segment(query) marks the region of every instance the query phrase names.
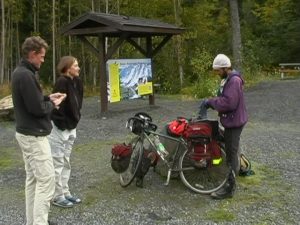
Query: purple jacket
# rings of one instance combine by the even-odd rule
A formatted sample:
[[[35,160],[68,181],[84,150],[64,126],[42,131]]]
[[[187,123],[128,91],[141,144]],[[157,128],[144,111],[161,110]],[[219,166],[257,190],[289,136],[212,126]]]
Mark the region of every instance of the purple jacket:
[[[209,99],[207,103],[219,112],[220,120],[221,124],[226,128],[235,128],[240,127],[246,124],[248,117],[245,105],[243,90],[243,86],[244,82],[242,79],[240,74],[236,71],[232,71],[232,73],[228,75],[228,78],[225,84],[222,92],[220,96]]]

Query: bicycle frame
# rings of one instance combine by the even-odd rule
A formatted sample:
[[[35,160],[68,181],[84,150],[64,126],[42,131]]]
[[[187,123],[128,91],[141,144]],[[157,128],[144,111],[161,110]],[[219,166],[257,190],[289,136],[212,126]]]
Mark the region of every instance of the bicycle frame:
[[[140,137],[144,140],[148,140],[150,144],[158,155],[159,155],[160,159],[163,160],[164,164],[167,165],[168,169],[168,171],[166,181],[164,184],[166,187],[169,184],[172,172],[180,172],[176,163],[178,163],[178,160],[181,155],[184,152],[179,150],[180,145],[184,146],[184,149],[187,150],[188,148],[186,141],[181,137],[177,138],[173,137],[163,134],[153,131],[147,131],[147,133],[144,129]],[[172,161],[168,160],[162,156],[159,152],[159,151],[151,139],[151,135],[155,135],[161,137],[177,142],[177,144],[175,152],[171,157],[172,157]]]
[[[137,144],[139,142],[141,147],[135,148],[134,152],[138,153],[139,157],[137,166],[133,167],[133,173],[130,169],[128,173],[120,174],[121,184],[124,187],[128,186],[135,177],[136,173],[142,164],[142,158],[145,150],[157,153],[163,164],[167,166],[168,171],[166,181],[163,185],[167,186],[169,184],[172,172],[179,172],[181,180],[188,188],[197,193],[208,194],[219,189],[219,188],[225,184],[227,177],[226,155],[220,141],[217,141],[219,148],[221,161],[217,164],[212,166],[210,157],[208,158],[209,162],[203,155],[204,158],[200,158],[200,161],[195,160],[195,152],[195,147],[200,145],[194,145],[194,139],[186,139],[182,136],[176,137],[170,136],[166,134],[156,132],[157,126],[152,121],[151,117],[144,113],[140,114],[142,115],[129,118],[126,123],[126,127],[138,136]],[[160,137],[178,144],[172,148],[172,154],[165,156],[160,149],[160,143],[157,143],[155,139]],[[203,138],[200,136],[196,136],[195,138]],[[217,123],[213,125],[216,127]]]

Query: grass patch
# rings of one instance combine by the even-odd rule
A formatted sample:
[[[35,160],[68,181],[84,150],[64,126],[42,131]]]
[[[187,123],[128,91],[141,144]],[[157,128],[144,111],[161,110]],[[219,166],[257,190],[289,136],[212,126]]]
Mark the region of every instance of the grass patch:
[[[215,210],[212,210],[207,213],[206,218],[214,222],[230,222],[234,221],[235,217],[235,215],[231,212],[229,210],[223,209],[219,209]]]
[[[259,186],[263,184],[263,182],[265,182],[268,177],[277,177],[279,176],[279,172],[272,169],[264,165],[257,164],[256,162],[251,162],[253,171],[254,169],[255,175],[246,177],[237,177],[237,181],[242,187],[253,186]]]
[[[11,167],[12,165],[13,160],[11,158],[7,158],[7,157],[5,154],[3,159],[2,157],[0,160],[0,169],[3,170]]]
[[[22,163],[22,161],[21,157],[16,157],[16,151],[18,151],[14,148],[10,148],[2,147],[0,149],[0,156],[1,154],[0,161],[0,171],[8,170],[14,168],[15,168]]]
[[[73,164],[78,165],[82,168],[82,173],[84,173],[84,179],[87,179],[89,182],[85,189],[84,198],[84,202],[87,207],[91,206],[103,200],[103,198],[108,199],[113,199],[115,194],[117,193],[120,188],[119,184],[115,182],[118,181],[112,170],[110,166],[111,146],[116,143],[120,143],[120,140],[106,140],[104,141],[93,141],[88,143],[76,145],[74,147],[74,153],[72,153],[74,157]],[[111,184],[116,183],[116,186]],[[98,194],[101,193],[101,195]]]
[[[237,177],[237,186],[238,188],[234,198],[221,201],[222,202],[217,202],[217,209],[213,210],[207,210],[206,213],[205,219],[216,222],[234,222],[236,214],[240,210],[250,211],[259,207],[265,207],[267,203],[269,208],[273,208],[274,213],[261,215],[259,224],[263,225],[271,223],[279,218],[284,218],[287,223],[291,222],[287,213],[284,209],[287,204],[292,200],[296,188],[287,184],[283,179],[280,171],[263,164],[259,164],[255,162],[252,162],[252,167],[255,172],[255,175],[246,177]]]
[[[22,182],[22,186],[18,185],[3,185],[0,187],[0,191],[1,201],[5,202],[10,201],[8,202],[12,202],[12,201],[18,204],[22,204],[23,206],[25,199],[25,192],[24,187]]]
[[[92,141],[87,143],[81,144],[75,144],[74,149],[75,152],[86,152],[93,151],[97,149],[98,150],[103,149],[108,147],[106,146],[112,146],[117,143],[121,143],[125,141],[123,139],[121,140],[114,140],[96,141]]]
[[[95,207],[100,203],[104,205],[114,205],[126,210],[129,204],[133,209],[142,206],[146,200],[150,203],[149,208],[155,212],[153,204],[155,203],[156,207],[163,207],[167,204],[174,205],[174,210],[179,206],[190,211],[177,212],[176,218],[188,217],[195,221],[208,221],[214,223],[227,223],[234,224],[238,219],[238,213],[241,211],[251,212],[267,206],[272,213],[268,214],[259,214],[257,220],[261,224],[270,224],[276,221],[282,221],[282,217],[290,225],[293,221],[289,217],[288,213],[284,210],[286,205],[292,200],[295,187],[289,185],[285,183],[282,177],[281,171],[266,165],[252,162],[252,167],[256,174],[248,177],[237,177],[237,191],[234,198],[221,201],[212,201],[209,197],[192,193],[179,181],[171,181],[170,186],[165,189],[161,189],[153,194],[157,188],[157,184],[160,180],[157,174],[150,179],[151,174],[147,175],[145,179],[145,188],[141,189],[136,188],[134,183],[126,188],[122,188],[119,183],[118,174],[114,173],[110,167],[111,145],[122,142],[122,140],[112,139],[114,140],[94,141],[85,144],[75,145],[74,160],[74,168],[77,167],[76,175],[87,182],[81,181],[85,184],[80,186],[82,196],[84,196],[84,203],[79,208],[79,213],[84,213]],[[54,214],[62,214],[55,210]],[[171,212],[167,212],[167,216],[171,215]],[[157,219],[155,224],[160,224]],[[166,179],[162,178],[163,182]],[[173,196],[180,196],[175,198]],[[197,212],[204,212],[200,214]]]
[[[298,157],[299,153],[294,151],[285,150],[285,151],[280,152],[276,154],[276,155],[285,159],[293,159]]]
[[[91,206],[96,203],[100,201],[100,197],[99,193],[101,193],[98,187],[102,186],[101,185],[100,182],[98,185],[94,185],[89,187],[89,188],[85,193],[84,198],[84,202],[86,206]]]

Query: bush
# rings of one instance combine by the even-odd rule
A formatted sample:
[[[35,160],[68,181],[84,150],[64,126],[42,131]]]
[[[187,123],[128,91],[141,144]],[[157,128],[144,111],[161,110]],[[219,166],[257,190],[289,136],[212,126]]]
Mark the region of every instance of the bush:
[[[197,99],[202,98],[213,96],[215,96],[217,92],[219,84],[219,82],[218,80],[215,76],[211,75],[207,75],[198,79],[196,82],[189,86],[184,88],[181,90],[181,94],[185,95],[192,96]]]
[[[271,73],[267,71],[263,71],[262,69],[254,69],[246,68],[242,74],[242,76],[245,82],[245,87],[247,88],[255,85],[261,82],[271,80],[275,80],[280,78],[279,74],[275,73],[276,72]]]

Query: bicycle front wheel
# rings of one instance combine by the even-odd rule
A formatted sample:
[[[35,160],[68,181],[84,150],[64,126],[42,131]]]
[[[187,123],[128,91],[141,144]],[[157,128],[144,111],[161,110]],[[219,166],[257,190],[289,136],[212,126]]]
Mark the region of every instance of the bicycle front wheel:
[[[128,168],[124,172],[120,174],[120,184],[122,187],[126,187],[131,184],[135,177],[142,160],[143,150],[143,142],[141,138],[142,137],[136,137],[132,139],[130,143],[132,147],[132,151]]]
[[[197,193],[205,194],[209,194],[217,190],[225,184],[227,176],[229,170],[226,164],[226,155],[224,150],[221,145],[221,159],[219,165],[201,165],[197,164],[193,158],[193,154],[191,150],[186,150],[180,158],[179,161],[180,176],[182,181],[188,188]]]

